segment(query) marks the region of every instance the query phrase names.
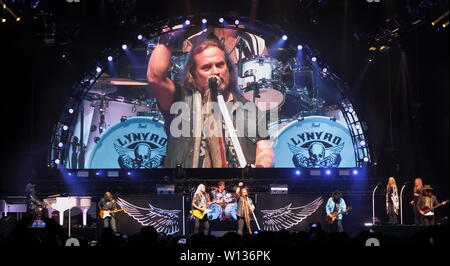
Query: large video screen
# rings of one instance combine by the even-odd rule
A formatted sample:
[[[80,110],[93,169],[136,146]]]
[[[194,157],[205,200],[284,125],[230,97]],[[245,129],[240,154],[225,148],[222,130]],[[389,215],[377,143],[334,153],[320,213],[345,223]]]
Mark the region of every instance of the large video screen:
[[[188,168],[200,168],[243,167],[248,164],[257,167],[272,167],[321,168],[336,167],[347,168],[356,166],[355,150],[349,129],[338,102],[338,90],[333,82],[325,78],[328,72],[303,54],[301,45],[287,47],[282,44],[286,38],[272,34],[265,35],[239,26],[233,28],[221,27],[204,27],[200,25],[172,31],[150,39],[140,35],[138,45],[124,48],[124,54],[117,59],[111,60],[82,102],[64,160],[65,167],[71,169],[140,169],[182,166]]]

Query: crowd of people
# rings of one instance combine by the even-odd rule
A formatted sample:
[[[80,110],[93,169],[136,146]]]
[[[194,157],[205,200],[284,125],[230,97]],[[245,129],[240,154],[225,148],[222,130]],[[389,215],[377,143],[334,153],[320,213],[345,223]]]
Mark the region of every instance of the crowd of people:
[[[72,236],[77,238],[81,246],[120,247],[128,247],[132,248],[147,247],[170,248],[174,247],[225,248],[244,248],[248,247],[271,248],[302,246],[312,247],[317,246],[365,246],[368,239],[375,238],[384,246],[399,245],[441,246],[447,243],[449,238],[449,229],[448,224],[425,227],[413,235],[397,236],[379,232],[374,232],[370,229],[363,229],[359,234],[351,236],[343,232],[328,232],[322,229],[319,223],[310,227],[309,231],[303,231],[291,232],[284,230],[278,232],[262,231],[240,235],[235,232],[229,232],[220,237],[212,235],[206,235],[202,232],[187,236],[174,236],[158,234],[157,230],[153,227],[142,227],[138,234],[126,235],[114,231],[109,227],[103,229],[99,235],[98,240],[92,241],[82,237]],[[45,219],[46,225],[44,233],[38,233],[36,229],[30,228],[31,219],[22,219],[12,225],[14,229],[8,234],[0,234],[0,246],[9,247],[50,247],[65,246],[68,238],[67,231],[52,219]]]

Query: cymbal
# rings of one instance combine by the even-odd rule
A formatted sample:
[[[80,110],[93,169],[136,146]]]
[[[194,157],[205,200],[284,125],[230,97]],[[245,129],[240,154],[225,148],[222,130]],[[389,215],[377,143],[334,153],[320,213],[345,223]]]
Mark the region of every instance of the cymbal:
[[[126,86],[143,86],[148,85],[148,83],[129,79],[121,78],[101,78],[97,80],[96,84],[107,85]]]
[[[111,85],[107,85],[99,84],[98,82],[96,83],[95,83],[93,87],[90,88],[89,93],[101,95],[113,94],[114,93],[118,90],[116,86]]]

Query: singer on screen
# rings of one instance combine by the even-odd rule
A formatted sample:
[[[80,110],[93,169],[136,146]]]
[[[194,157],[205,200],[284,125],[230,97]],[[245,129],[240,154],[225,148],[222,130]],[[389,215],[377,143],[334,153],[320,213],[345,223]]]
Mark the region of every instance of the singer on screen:
[[[223,168],[242,167],[242,158],[245,157],[245,162],[255,167],[273,167],[273,154],[268,135],[260,132],[267,132],[265,114],[259,111],[253,103],[247,101],[242,95],[237,86],[237,76],[235,66],[223,45],[218,39],[204,38],[193,44],[187,59],[184,71],[184,79],[181,85],[173,81],[169,75],[170,61],[175,44],[180,41],[180,36],[175,34],[164,34],[150,56],[147,72],[147,78],[150,84],[150,89],[157,99],[158,105],[165,119],[165,129],[169,139],[167,151],[163,166],[172,168],[179,164],[187,168]],[[217,108],[217,98],[223,99],[227,105],[232,124],[237,128],[231,130],[241,133],[235,138],[230,137],[230,130],[226,124],[223,112]]]

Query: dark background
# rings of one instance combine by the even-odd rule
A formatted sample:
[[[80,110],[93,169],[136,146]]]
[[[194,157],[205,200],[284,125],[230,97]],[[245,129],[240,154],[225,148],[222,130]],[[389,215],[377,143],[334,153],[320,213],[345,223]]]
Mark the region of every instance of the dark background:
[[[30,8],[31,1],[6,1],[12,10],[23,18],[18,24],[7,14],[1,13],[9,21],[0,24],[1,52],[2,124],[1,136],[2,146],[0,195],[19,194],[29,179],[38,180],[48,176],[46,165],[47,153],[53,129],[71,92],[72,87],[83,75],[84,71],[95,64],[95,59],[104,48],[120,46],[123,40],[135,38],[135,29],[146,22],[190,14],[207,13],[234,14],[238,16],[253,17],[269,24],[277,24],[284,30],[295,33],[302,41],[318,51],[321,57],[341,79],[347,82],[361,119],[367,122],[373,161],[377,164],[368,178],[383,179],[393,175],[404,181],[419,176],[435,187],[439,198],[448,197],[449,166],[448,161],[449,114],[448,101],[448,30],[431,26],[430,22],[448,10],[448,1],[389,1],[383,0],[379,3],[369,3],[363,0],[321,1],[301,1],[297,0],[275,1],[212,1],[118,1],[82,0],[78,3],[69,3],[64,0],[52,1],[41,1],[36,8]],[[400,26],[399,35],[387,44],[392,48],[386,52],[370,54],[368,48],[382,29],[394,29],[392,21],[395,17]],[[42,41],[48,32],[55,32],[56,45],[47,45]],[[42,21],[40,11],[53,14],[47,17],[47,26]],[[364,72],[369,56],[375,60]],[[411,22],[420,18],[422,22],[413,28]],[[431,6],[421,6],[421,2],[431,2]]]

